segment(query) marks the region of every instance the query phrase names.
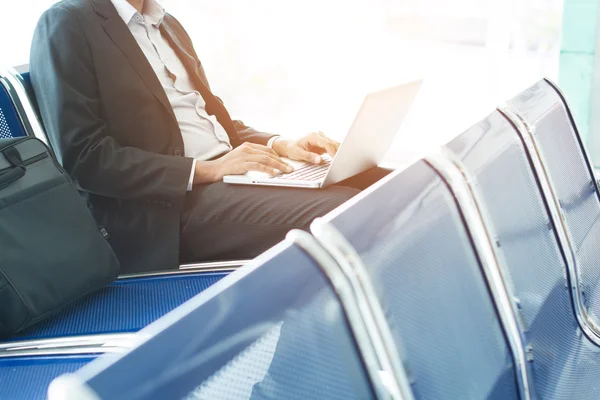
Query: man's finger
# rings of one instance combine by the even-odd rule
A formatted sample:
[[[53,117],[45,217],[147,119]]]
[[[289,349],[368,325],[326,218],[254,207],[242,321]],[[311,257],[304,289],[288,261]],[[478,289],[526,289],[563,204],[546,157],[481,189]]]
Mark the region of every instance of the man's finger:
[[[249,157],[249,161],[256,162],[273,169],[277,169],[280,171],[288,173],[293,171],[293,168],[289,165],[283,162],[282,160],[273,158],[267,155],[252,155]]]
[[[266,146],[261,145],[253,143],[248,143],[249,147],[254,150],[258,151],[265,152],[272,154],[278,157],[280,156],[272,149]]]
[[[309,145],[320,148],[324,150],[331,156],[335,156],[337,149],[334,142],[327,138],[317,135],[313,135],[309,140]]]
[[[268,156],[278,160],[281,159],[279,155],[273,151],[267,151],[271,149],[268,149],[254,148],[250,148],[248,153],[250,154],[263,155],[268,155]]]
[[[284,162],[279,155],[275,152],[274,151],[268,152],[260,148],[251,148],[249,152],[249,154],[257,155],[262,156],[267,156],[273,159],[274,161],[282,163],[292,169],[288,171],[286,170],[283,172],[289,172],[293,171],[293,167]]]
[[[315,133],[321,137],[331,145],[335,151],[336,152],[338,151],[341,144],[338,142],[326,136],[323,132],[319,131]]]
[[[263,172],[273,176],[279,175],[281,172],[280,170],[269,167],[266,166],[258,162],[247,162],[245,165],[246,172],[250,171],[254,171]]]
[[[340,143],[333,140],[327,137],[324,137],[324,138],[328,144],[328,152],[332,157],[335,156],[335,155],[339,149],[340,145]]]
[[[304,161],[315,164],[319,164],[322,160],[320,155],[303,149],[301,147],[297,147],[294,152],[294,153],[290,155],[293,159],[301,161]]]

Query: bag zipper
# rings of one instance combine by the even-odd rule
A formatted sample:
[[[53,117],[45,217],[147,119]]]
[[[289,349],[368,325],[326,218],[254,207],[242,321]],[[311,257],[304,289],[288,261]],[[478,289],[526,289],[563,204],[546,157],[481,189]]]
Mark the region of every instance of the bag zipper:
[[[27,166],[28,166],[35,163],[40,161],[49,157],[48,153],[45,152],[35,156],[23,161],[24,165]]]

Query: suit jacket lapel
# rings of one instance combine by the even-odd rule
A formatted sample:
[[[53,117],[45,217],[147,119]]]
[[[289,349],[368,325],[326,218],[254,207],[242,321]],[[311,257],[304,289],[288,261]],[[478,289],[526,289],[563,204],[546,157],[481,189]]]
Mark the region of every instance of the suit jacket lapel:
[[[175,116],[167,96],[150,64],[129,30],[110,1],[104,0],[94,0],[96,10],[107,18],[103,23],[103,27],[107,34],[122,51],[147,87],[162,104],[168,113],[175,120]]]
[[[152,67],[131,33],[117,12],[110,0],[90,0],[96,12],[106,18],[102,26],[107,34],[126,56],[136,71],[148,88],[161,103],[172,118],[177,123],[172,107]],[[205,74],[195,58],[181,43],[180,39],[170,26],[167,15],[160,26],[161,32],[179,57],[193,82],[205,101],[207,112],[214,114],[230,136],[230,140],[235,147],[239,144],[239,139],[230,116],[224,106],[211,92]]]

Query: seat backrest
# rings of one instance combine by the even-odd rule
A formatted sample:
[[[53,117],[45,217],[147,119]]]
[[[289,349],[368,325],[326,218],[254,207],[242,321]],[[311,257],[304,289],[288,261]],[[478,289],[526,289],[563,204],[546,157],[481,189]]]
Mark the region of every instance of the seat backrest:
[[[44,131],[31,82],[29,73],[26,71],[20,74],[13,69],[4,70],[0,69],[0,110],[3,110],[4,118],[6,122],[4,131],[4,135],[10,137],[33,136],[48,145],[48,140]]]
[[[417,399],[493,399],[515,399],[519,397],[514,365],[508,345],[469,234],[452,194],[446,185],[427,163],[420,161],[407,169],[394,174],[323,219],[343,235],[362,260],[387,316],[398,351],[412,380],[414,394]]]
[[[530,353],[535,391],[539,398],[566,398],[589,399],[597,397],[597,383],[600,377],[600,354],[580,332],[571,300],[564,256],[558,241],[556,230],[539,182],[523,141],[515,128],[504,115],[496,111],[447,144],[448,148],[456,155],[481,202],[480,207],[494,240],[492,242],[500,259],[505,281],[513,295],[525,329],[524,333]]]
[[[544,79],[509,101],[509,106],[527,123],[535,143],[565,225],[567,236],[565,251],[572,255],[581,284],[576,288],[583,303],[583,316],[597,336],[600,344],[600,330],[598,323],[600,316],[600,245],[600,199],[595,174],[564,99],[554,86]]]
[[[373,392],[343,310],[334,291],[318,265],[297,245],[284,242],[260,257],[253,263],[228,276],[202,294],[144,330],[140,335],[151,337],[117,361],[95,361],[76,373],[100,399],[154,399],[177,398],[198,399],[211,398],[248,399],[252,393],[252,399],[357,399],[374,398]],[[50,398],[62,389],[59,379],[50,390]]]
[[[25,89],[30,103],[32,107],[35,112],[37,117],[40,122],[42,121],[36,96],[32,86],[30,73],[27,69],[19,74],[20,81]]]
[[[15,103],[13,99],[16,94],[12,90],[10,83],[7,77],[7,73],[0,70],[0,139],[25,136],[26,132],[19,117]]]

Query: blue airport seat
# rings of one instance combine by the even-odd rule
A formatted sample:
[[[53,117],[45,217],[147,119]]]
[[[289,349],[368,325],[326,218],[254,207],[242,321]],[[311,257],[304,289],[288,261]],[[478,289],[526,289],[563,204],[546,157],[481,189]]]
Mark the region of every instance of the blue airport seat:
[[[119,400],[166,399],[287,399],[292,400],[331,399],[366,399],[375,398],[344,312],[329,281],[312,258],[296,244],[285,241],[261,256],[253,263],[233,273],[200,295],[141,332],[151,338],[117,360],[101,358],[78,371],[75,376],[87,390],[92,390],[99,399]],[[63,377],[54,383],[49,398],[68,392],[73,395],[80,386],[70,387],[73,377]]]
[[[3,80],[5,79],[0,75],[0,139],[3,139],[17,137],[26,136],[26,132],[16,111],[9,92],[12,88]]]
[[[595,341],[600,344],[600,257],[600,199],[598,187],[593,168],[564,99],[558,90],[546,80],[542,80],[508,102],[528,124],[533,132],[533,137],[563,218],[568,236],[566,244],[571,246],[564,251],[572,250],[579,280],[578,294],[583,304],[579,315],[588,321],[587,325],[595,332]]]
[[[469,234],[453,196],[448,187],[425,161],[419,161],[403,171],[396,172],[313,225],[313,232],[325,245],[335,247],[335,241],[330,241],[318,227],[325,225],[338,231],[358,255],[371,280],[389,323],[399,354],[411,379],[415,399],[519,399],[519,391],[513,358]]]
[[[579,329],[573,309],[563,253],[537,175],[532,168],[524,143],[512,124],[499,112],[495,112],[447,144],[448,148],[456,155],[465,168],[473,185],[483,203],[492,235],[496,239],[494,245],[503,262],[501,266],[516,303],[526,330],[524,334],[529,348],[532,366],[534,391],[540,399],[596,399],[600,390],[600,351]]]
[[[169,275],[121,280],[72,304],[54,316],[12,338],[10,341],[53,338],[57,337],[111,333],[134,332],[139,330],[202,291],[223,277],[227,273],[204,273],[199,272],[179,275]],[[19,81],[25,88],[29,98],[21,98],[18,94],[14,82],[8,82],[9,72],[5,75],[0,74],[0,110],[4,109],[4,115],[9,117],[4,126],[0,114],[0,136],[4,131],[2,127],[7,126],[6,135],[21,136],[26,134],[26,129],[20,117],[27,118],[17,106],[17,102],[30,104],[36,110],[35,99],[31,85],[29,72],[20,75]],[[8,97],[8,89],[12,90],[14,98]]]
[[[195,273],[176,275],[154,276],[119,280],[108,286],[75,302],[61,311],[56,315],[22,332],[10,340],[25,340],[71,336],[113,333],[134,332],[138,331],[212,285],[228,274],[222,271],[221,273]]]

